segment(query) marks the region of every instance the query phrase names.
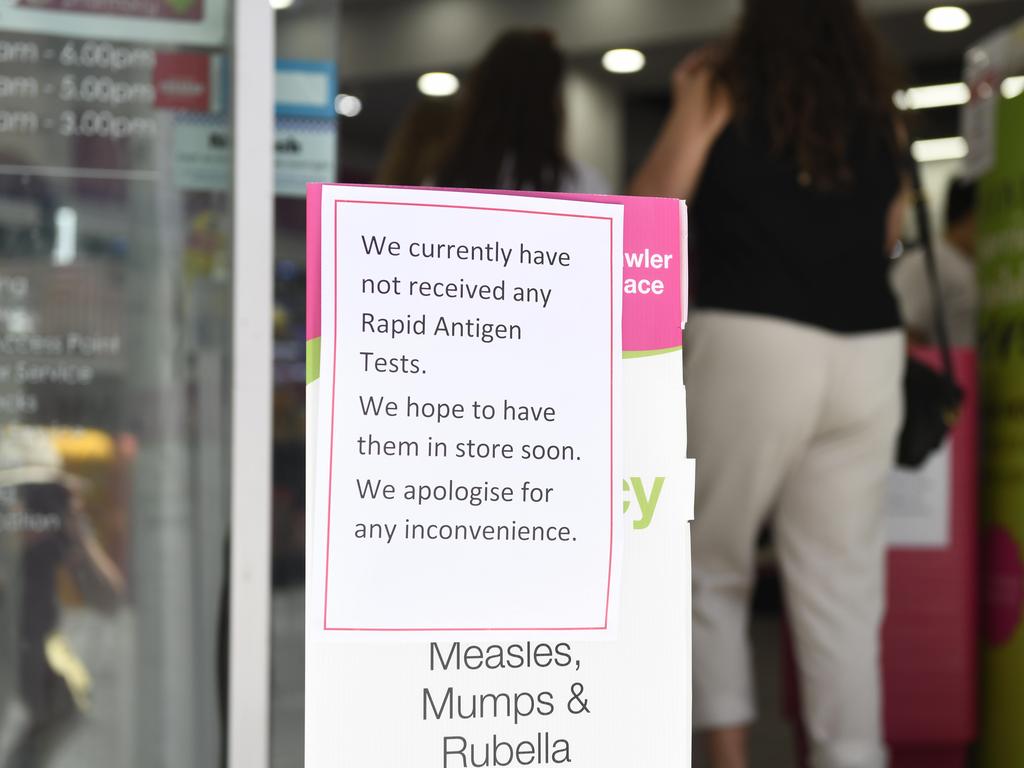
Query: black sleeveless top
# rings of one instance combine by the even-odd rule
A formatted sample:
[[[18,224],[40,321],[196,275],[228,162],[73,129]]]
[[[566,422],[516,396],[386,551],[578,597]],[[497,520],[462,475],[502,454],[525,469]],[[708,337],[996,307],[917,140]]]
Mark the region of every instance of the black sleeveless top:
[[[848,156],[855,179],[845,185],[823,191],[801,182],[794,157],[771,150],[767,129],[755,121],[733,122],[724,129],[710,152],[690,214],[693,302],[696,307],[731,310],[779,317],[846,334],[896,328],[900,323],[897,305],[887,279],[888,261],[885,243],[887,213],[899,187],[899,164],[883,140],[854,135],[849,142]]]

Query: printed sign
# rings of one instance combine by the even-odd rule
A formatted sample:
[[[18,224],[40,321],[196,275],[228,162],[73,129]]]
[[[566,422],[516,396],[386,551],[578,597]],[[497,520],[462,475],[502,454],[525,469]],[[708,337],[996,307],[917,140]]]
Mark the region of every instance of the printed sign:
[[[161,109],[196,112],[220,112],[222,108],[221,81],[223,70],[220,56],[191,52],[162,52],[157,52],[153,73],[154,91],[154,106]]]
[[[938,450],[919,468],[912,470],[898,468],[893,470],[888,481],[884,506],[887,515],[888,543],[890,547],[910,549],[943,549],[949,545],[951,537],[951,447],[946,443]]]
[[[277,63],[276,81],[275,168],[275,194],[284,197],[304,197],[307,182],[315,181],[333,181],[336,175],[338,134],[334,100],[337,90],[336,65],[331,62],[282,60]],[[180,108],[174,119],[173,163],[175,184],[181,189],[225,191],[228,187],[230,170],[230,122],[226,115],[179,111],[199,107],[200,92],[194,85],[186,89],[195,93],[195,99]],[[164,65],[164,70],[188,74],[185,81],[202,82],[200,62],[184,58]],[[217,74],[210,74],[210,90],[214,110],[220,104]],[[211,73],[219,73],[219,66],[208,67]],[[158,79],[158,94],[162,81]]]
[[[685,268],[684,212],[676,200],[495,194],[311,184],[308,199],[308,268],[306,765],[436,766],[577,764],[590,766],[689,765],[690,627],[688,526],[693,504],[693,466],[685,460],[685,411],[681,356],[682,274]]]
[[[425,195],[421,192],[328,188],[322,279],[327,288],[322,335],[322,409],[332,411],[321,436],[317,497],[325,500],[326,522],[311,544],[323,554],[323,615],[307,629],[348,638],[358,632],[443,632],[473,630],[608,630],[612,619],[622,515],[616,514],[621,383],[622,208],[582,202],[515,199],[497,206],[493,198],[469,194]]]
[[[1024,72],[1024,19],[987,37],[967,51],[964,61],[964,79],[970,90],[970,100],[962,109],[960,115],[961,130],[968,144],[968,155],[964,162],[964,174],[971,179],[979,179],[990,172],[1000,159],[997,153],[999,138],[998,115],[1002,101],[1011,100],[1004,89],[1006,77]]]
[[[227,0],[0,0],[0,28],[10,31],[76,38],[217,47],[226,43],[227,17]]]
[[[311,180],[333,180],[336,174],[338,137],[336,119],[291,118],[279,116],[276,120],[275,147],[275,192],[279,197],[304,197],[306,185]]]
[[[994,100],[992,163],[979,182],[977,269],[980,293],[979,348],[982,400],[983,509],[982,597],[983,635],[979,765],[988,768],[1024,764],[1024,732],[1017,717],[1024,700],[1020,683],[1024,678],[1024,515],[1024,347],[1024,141],[1024,94]],[[1024,73],[1024,19],[984,40],[974,51],[974,55],[985,58],[1000,77]]]

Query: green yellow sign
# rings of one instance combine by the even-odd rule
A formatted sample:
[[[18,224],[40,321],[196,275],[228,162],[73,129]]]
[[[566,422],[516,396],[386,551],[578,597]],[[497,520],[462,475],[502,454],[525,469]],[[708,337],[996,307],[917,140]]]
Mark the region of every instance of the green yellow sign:
[[[984,651],[983,662],[981,766],[989,768],[1024,765],[1024,730],[1021,726],[1021,712],[1024,708],[1024,96],[999,101],[995,129],[995,164],[980,182],[978,275],[981,294],[980,326],[984,426],[983,431],[983,581]]]

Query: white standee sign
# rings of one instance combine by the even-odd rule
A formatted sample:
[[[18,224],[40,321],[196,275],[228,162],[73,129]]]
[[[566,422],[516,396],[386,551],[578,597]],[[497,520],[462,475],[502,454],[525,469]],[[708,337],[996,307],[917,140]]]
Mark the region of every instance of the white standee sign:
[[[686,461],[681,355],[681,279],[685,266],[684,212],[677,201],[495,194],[311,184],[309,196],[308,487],[306,631],[306,766],[430,767],[556,765],[687,765],[689,760],[689,520],[692,510],[692,468]]]

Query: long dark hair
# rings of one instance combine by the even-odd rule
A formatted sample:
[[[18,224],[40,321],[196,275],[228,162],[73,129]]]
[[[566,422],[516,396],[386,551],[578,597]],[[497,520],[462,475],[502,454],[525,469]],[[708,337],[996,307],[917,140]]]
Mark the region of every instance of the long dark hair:
[[[866,129],[866,137],[881,141],[896,155],[899,151],[893,95],[896,76],[873,29],[859,9],[856,0],[745,0],[745,9],[739,27],[721,51],[717,67],[719,78],[729,91],[740,119],[753,113],[765,121],[774,150],[791,154],[797,165],[801,183],[822,187],[845,185],[856,176],[847,151],[852,132]]]
[[[389,141],[375,178],[376,184],[414,186],[423,184],[436,176],[442,153],[449,136],[455,109],[452,98],[424,97],[408,110]]]
[[[556,191],[569,170],[563,145],[564,113],[562,90],[564,69],[564,59],[551,34],[544,31],[517,30],[505,33],[494,43],[473,71],[462,96],[450,145],[438,177],[440,186],[489,188],[503,186],[541,191]]]

